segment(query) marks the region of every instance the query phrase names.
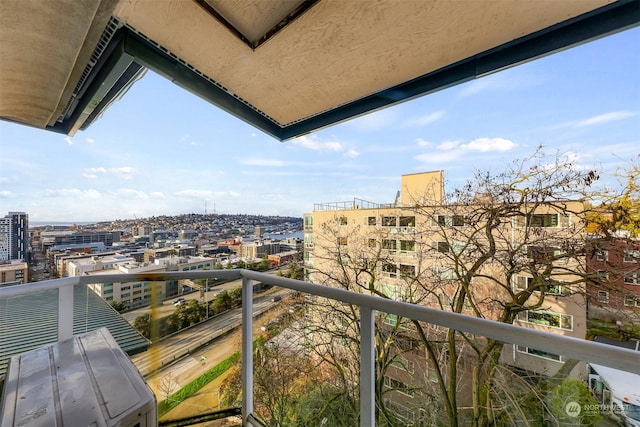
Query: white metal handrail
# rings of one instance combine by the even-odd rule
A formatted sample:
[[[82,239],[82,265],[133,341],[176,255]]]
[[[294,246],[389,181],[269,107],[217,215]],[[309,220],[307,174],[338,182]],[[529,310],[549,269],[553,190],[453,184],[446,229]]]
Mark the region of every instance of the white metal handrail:
[[[63,340],[72,337],[73,317],[73,285],[96,283],[120,283],[136,281],[158,281],[188,279],[243,279],[242,330],[243,334],[242,353],[243,369],[243,425],[251,424],[253,408],[252,307],[253,280],[355,305],[361,309],[361,356],[360,401],[361,409],[360,426],[373,426],[375,404],[374,391],[374,317],[374,312],[379,311],[436,325],[499,340],[503,342],[525,346],[634,373],[640,374],[640,352],[581,339],[536,330],[518,326],[430,308],[424,306],[386,299],[379,297],[248,270],[215,270],[129,274],[88,275],[0,288],[0,299],[52,289],[59,289],[59,311],[58,340]]]

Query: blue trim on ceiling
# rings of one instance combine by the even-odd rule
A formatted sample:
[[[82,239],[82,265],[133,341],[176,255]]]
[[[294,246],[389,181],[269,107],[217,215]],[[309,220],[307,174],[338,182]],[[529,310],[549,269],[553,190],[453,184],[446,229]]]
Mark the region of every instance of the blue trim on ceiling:
[[[389,106],[412,99],[573,46],[636,26],[640,23],[640,0],[622,0],[505,44],[428,74],[291,124],[283,125],[268,117],[221,86],[204,77],[169,53],[127,28],[121,28],[118,35],[111,42],[114,46],[95,69],[95,73],[73,112],[62,122],[47,129],[67,134],[80,118],[88,115],[81,128],[87,128],[110,103],[112,97],[128,84],[125,78],[115,78],[109,75],[122,60],[122,56],[130,57],[131,65],[124,75],[133,76],[140,66],[147,67],[214,105],[281,141],[297,137],[322,128]],[[105,81],[116,82],[102,99],[94,98]]]

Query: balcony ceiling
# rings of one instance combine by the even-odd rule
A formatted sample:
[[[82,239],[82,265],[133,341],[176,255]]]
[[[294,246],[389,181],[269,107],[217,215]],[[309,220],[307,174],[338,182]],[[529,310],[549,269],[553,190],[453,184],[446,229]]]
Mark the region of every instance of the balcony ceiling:
[[[640,20],[640,0],[545,0],[531,1],[507,0],[159,0],[1,0],[0,5],[0,118],[71,135],[96,119],[147,69],[152,69],[190,91],[280,140],[287,139],[355,116],[444,88],[580,43],[637,25]]]

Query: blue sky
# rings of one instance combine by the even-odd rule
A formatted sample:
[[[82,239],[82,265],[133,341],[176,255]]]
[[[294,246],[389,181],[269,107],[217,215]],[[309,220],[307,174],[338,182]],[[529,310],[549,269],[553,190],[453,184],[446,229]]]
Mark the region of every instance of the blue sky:
[[[355,197],[382,203],[392,202],[403,174],[444,169],[448,188],[459,185],[479,169],[500,172],[510,161],[528,156],[541,144],[547,153],[561,153],[588,167],[596,167],[604,175],[637,158],[640,150],[640,28],[636,28],[392,107],[286,142],[277,141],[150,72],[86,131],[78,132],[73,138],[0,121],[0,216],[10,211],[27,211],[31,221],[93,221],[204,212],[233,213],[300,216],[312,210],[314,203],[351,200]]]

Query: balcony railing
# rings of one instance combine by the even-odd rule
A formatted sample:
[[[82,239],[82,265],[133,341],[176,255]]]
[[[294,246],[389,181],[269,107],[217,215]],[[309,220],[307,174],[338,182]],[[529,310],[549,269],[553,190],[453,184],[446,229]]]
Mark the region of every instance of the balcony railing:
[[[243,425],[263,425],[254,415],[253,350],[252,334],[253,326],[253,281],[260,282],[358,306],[360,311],[360,426],[375,426],[375,343],[375,312],[381,312],[490,338],[528,348],[533,348],[567,358],[577,359],[634,373],[640,374],[640,352],[618,347],[517,326],[378,297],[247,270],[213,270],[177,272],[82,276],[0,288],[0,299],[30,294],[58,288],[58,341],[72,338],[73,324],[73,286],[94,283],[179,280],[184,279],[242,279],[242,413]]]

